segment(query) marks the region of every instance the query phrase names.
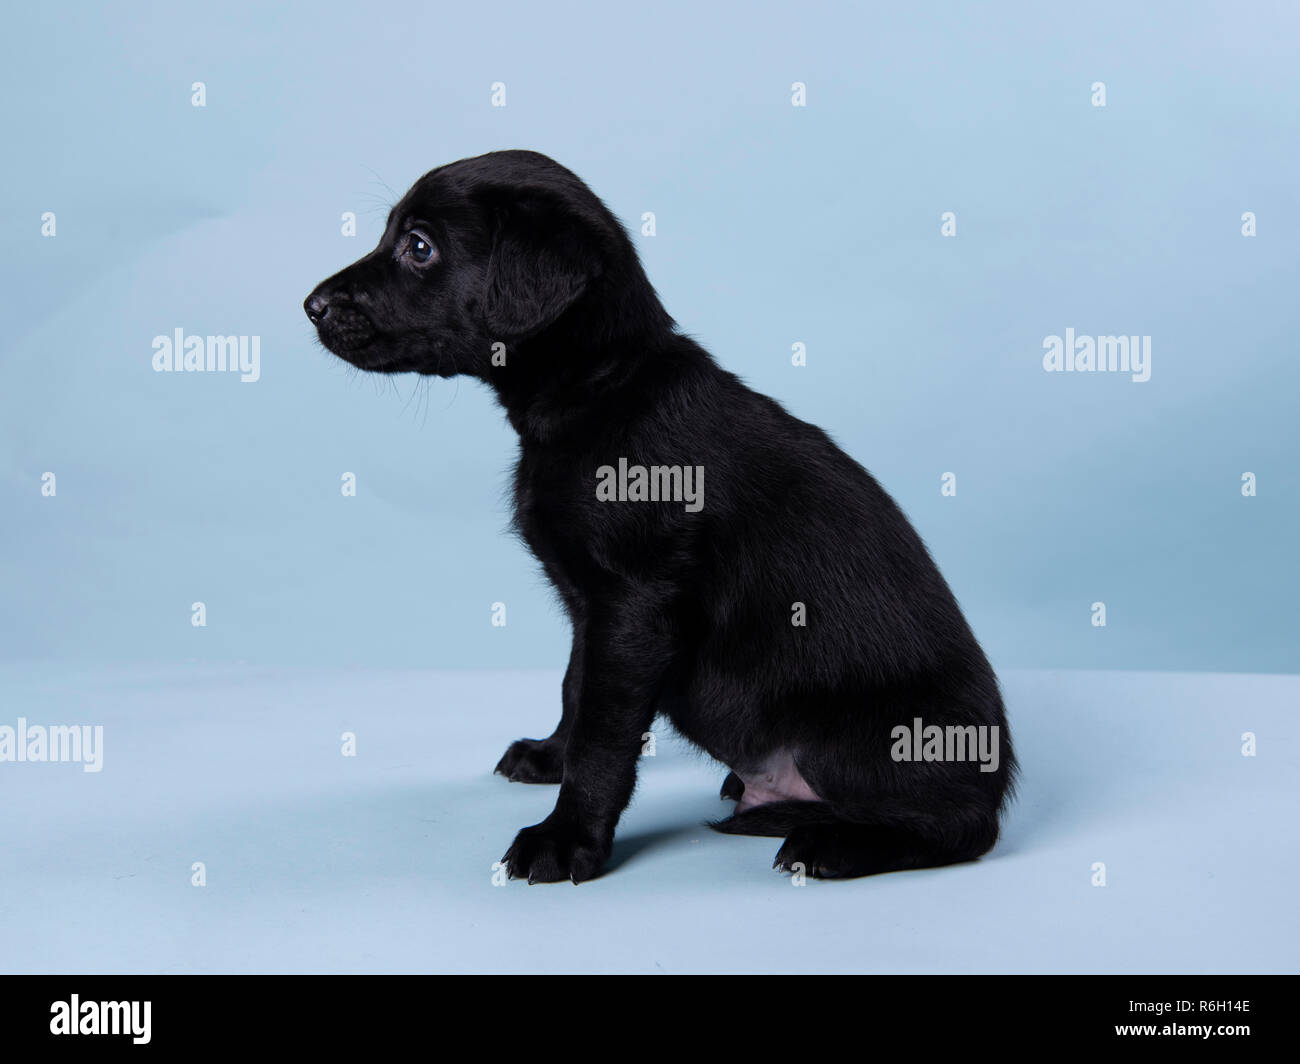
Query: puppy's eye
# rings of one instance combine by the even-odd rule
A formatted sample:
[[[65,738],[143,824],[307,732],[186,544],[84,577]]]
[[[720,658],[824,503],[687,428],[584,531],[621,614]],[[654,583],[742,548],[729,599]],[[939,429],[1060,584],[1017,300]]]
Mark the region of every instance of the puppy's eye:
[[[427,265],[435,261],[437,257],[437,251],[431,240],[419,230],[412,230],[407,234],[404,252],[417,265]]]

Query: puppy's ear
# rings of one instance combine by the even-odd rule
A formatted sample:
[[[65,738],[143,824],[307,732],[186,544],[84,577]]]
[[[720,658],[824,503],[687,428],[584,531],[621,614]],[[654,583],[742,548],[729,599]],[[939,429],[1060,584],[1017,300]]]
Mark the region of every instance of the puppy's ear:
[[[557,194],[547,191],[515,192],[507,197],[493,196],[490,203],[495,224],[495,233],[487,270],[484,298],[485,320],[492,334],[508,339],[524,339],[551,324],[580,297],[601,270],[595,239],[589,220]]]

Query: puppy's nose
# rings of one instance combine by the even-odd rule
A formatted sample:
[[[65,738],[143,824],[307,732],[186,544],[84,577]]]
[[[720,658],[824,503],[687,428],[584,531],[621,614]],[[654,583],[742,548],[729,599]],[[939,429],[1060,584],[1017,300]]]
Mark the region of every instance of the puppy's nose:
[[[319,292],[313,292],[304,303],[304,309],[310,321],[314,324],[318,324],[328,313],[329,301],[325,295]]]

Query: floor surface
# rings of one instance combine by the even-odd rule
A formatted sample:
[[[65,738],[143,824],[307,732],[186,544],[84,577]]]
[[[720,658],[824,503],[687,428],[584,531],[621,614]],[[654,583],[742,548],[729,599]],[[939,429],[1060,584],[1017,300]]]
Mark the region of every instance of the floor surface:
[[[718,836],[700,825],[725,811],[716,794],[725,771],[656,724],[659,740],[620,828],[609,875],[582,885],[495,885],[493,868],[518,830],[548,813],[555,789],[508,783],[490,772],[511,739],[547,733],[558,717],[560,674],[171,668],[105,669],[0,665],[0,725],[102,724],[102,772],[75,764],[0,763],[0,972],[1295,972],[1300,966],[1297,914],[1300,677],[1012,671],[1002,677],[1023,772],[1021,791],[997,849],[980,863],[803,887],[769,868],[780,840]],[[356,735],[356,757],[342,756],[344,732]],[[1256,756],[1241,755],[1245,732],[1256,735]],[[195,862],[202,862],[207,885],[193,886]],[[1093,886],[1096,862],[1105,863],[1105,886]]]

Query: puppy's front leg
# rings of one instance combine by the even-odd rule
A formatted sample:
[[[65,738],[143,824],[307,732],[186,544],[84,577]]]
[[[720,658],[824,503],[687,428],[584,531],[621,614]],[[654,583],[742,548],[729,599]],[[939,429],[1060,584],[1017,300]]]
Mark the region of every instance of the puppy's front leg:
[[[544,739],[520,739],[512,743],[495,768],[495,772],[505,776],[512,782],[553,784],[562,782],[564,753],[573,722],[576,718],[583,670],[583,623],[575,616],[573,640],[569,664],[562,683],[562,716],[552,735]]]
[[[653,721],[656,690],[669,661],[667,642],[644,607],[627,604],[590,614],[586,624],[582,673],[577,704],[565,752],[563,778],[555,809],[542,823],[521,830],[504,858],[511,878],[527,878],[530,883],[570,879],[575,883],[597,876],[608,857],[616,826],[634,788],[643,735]]]

